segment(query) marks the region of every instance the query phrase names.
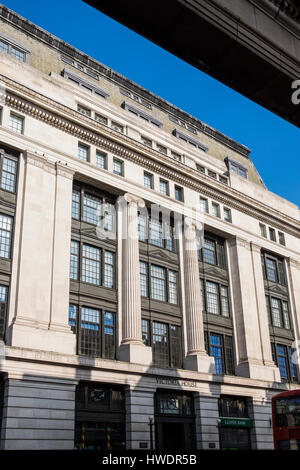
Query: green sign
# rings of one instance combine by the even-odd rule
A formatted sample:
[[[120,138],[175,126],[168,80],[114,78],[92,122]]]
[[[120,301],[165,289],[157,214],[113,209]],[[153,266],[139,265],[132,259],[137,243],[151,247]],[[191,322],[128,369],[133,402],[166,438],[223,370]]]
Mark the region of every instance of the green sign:
[[[232,427],[249,428],[253,427],[253,420],[248,418],[220,418],[219,421],[219,426],[222,427]]]

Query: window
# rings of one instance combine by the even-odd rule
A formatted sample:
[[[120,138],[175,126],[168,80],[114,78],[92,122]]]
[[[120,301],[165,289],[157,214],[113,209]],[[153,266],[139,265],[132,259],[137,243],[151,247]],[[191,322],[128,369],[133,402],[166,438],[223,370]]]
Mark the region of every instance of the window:
[[[141,136],[141,142],[145,145],[149,147],[152,147],[152,140],[148,139],[147,137]]]
[[[246,167],[242,164],[241,163],[231,159],[227,157],[225,160],[226,163],[229,169],[229,171],[237,175],[246,179],[248,178],[248,172],[247,167]]]
[[[183,190],[184,191],[182,187],[175,185],[175,198],[178,202],[179,201],[183,202],[184,200],[184,194]]]
[[[63,56],[61,58],[63,62],[64,62],[72,66],[85,73],[96,80],[99,80],[99,76],[91,70],[77,62],[67,57]]]
[[[187,143],[194,147],[206,152],[208,151],[208,147],[206,145],[199,141],[184,133],[180,130],[176,129],[174,129],[173,134],[174,136]]]
[[[6,318],[7,300],[7,292],[8,288],[6,286],[0,285],[0,340],[4,340],[5,329],[6,323]]]
[[[175,160],[180,162],[182,161],[182,157],[181,155],[177,153],[172,151],[171,153],[171,157]]]
[[[72,196],[72,218],[76,220],[79,220],[80,216],[80,192],[77,191],[73,189]]]
[[[216,265],[217,263],[216,246],[215,241],[205,238],[204,240],[203,253],[203,261],[206,263]]]
[[[223,374],[234,375],[234,363],[233,342],[231,336],[223,335],[217,333],[205,331],[205,340],[206,350],[209,355],[214,357],[216,373],[219,374]]]
[[[115,287],[115,254],[110,251],[83,243],[81,246],[81,259],[80,256],[80,243],[76,241],[72,240],[71,243],[70,268],[70,280],[79,280],[79,267],[81,264],[81,281],[98,286],[102,285],[103,286],[112,289]],[[103,271],[101,271],[101,267],[103,267]]]
[[[164,302],[167,300],[166,295],[166,272],[165,268],[159,267],[160,266],[151,265],[150,269],[151,277],[151,298],[155,300],[164,301]]]
[[[64,68],[62,72],[62,76],[73,83],[77,83],[76,84],[84,89],[89,91],[97,96],[99,96],[102,98],[106,99],[109,97],[109,93],[105,90],[96,85],[95,84],[76,74],[71,70]],[[76,66],[79,70],[87,74],[86,68],[77,63]],[[88,74],[94,78],[95,78],[96,75],[92,73],[94,72],[89,72]],[[76,64],[75,63],[74,60],[72,65]]]
[[[262,263],[263,275],[264,279],[270,281],[284,285],[287,285],[287,283],[284,264],[284,260],[275,257],[267,254],[268,253],[262,253]]]
[[[284,246],[285,246],[285,237],[284,233],[280,232],[278,232],[278,239],[280,244]]]
[[[10,113],[9,125],[9,129],[14,132],[21,134],[23,133],[24,122],[24,118],[13,113]]]
[[[30,55],[30,51],[28,48],[21,44],[16,41],[1,33],[0,36],[0,51],[5,53],[22,62],[29,62]]]
[[[79,266],[79,243],[76,241],[71,240],[71,247],[70,266],[70,279],[74,280],[78,280]]]
[[[100,259],[100,254],[101,252],[99,248],[84,244],[83,243],[82,250],[82,271],[81,280],[87,283],[96,285],[100,285],[100,274],[101,270]]]
[[[123,102],[121,106],[126,110],[137,116],[145,121],[150,123],[160,128],[164,127],[163,126],[163,123],[156,118],[149,114],[145,111],[140,109],[125,101],[126,102]]]
[[[163,229],[162,224],[161,222],[154,219],[150,219],[149,222],[149,243],[156,246],[163,247],[164,247],[163,233]]]
[[[114,257],[114,253],[109,251],[104,251],[104,266],[103,275],[104,279],[103,280],[103,286],[107,287],[112,289],[114,286],[114,268],[115,264]]]
[[[298,377],[297,367],[293,360],[293,355],[294,351],[290,346],[279,344],[271,343],[272,355],[273,360],[275,364],[279,367],[281,378],[283,381],[290,382],[298,382]]]
[[[89,147],[83,144],[79,143],[78,144],[78,156],[79,160],[85,161],[88,162],[89,160]]]
[[[217,178],[217,174],[214,172],[210,170],[208,170],[208,176],[214,179],[216,179]]]
[[[160,179],[160,193],[164,195],[169,195],[169,184],[166,180]]]
[[[219,181],[224,184],[228,184],[228,178],[227,178],[223,176],[219,175]]]
[[[140,282],[141,296],[144,297],[148,298],[148,280],[147,269],[148,271],[147,263],[140,261]]]
[[[96,153],[96,164],[99,168],[106,169],[107,169],[107,154],[101,152],[97,150]]]
[[[69,324],[73,332],[77,334],[77,347],[79,355],[85,355],[93,357],[101,357],[109,359],[115,359],[115,313],[101,309],[97,309],[89,307],[83,306],[79,308],[75,305],[70,305],[69,310]]]
[[[201,173],[205,174],[205,167],[201,165],[197,164],[196,165],[197,172],[198,171]]]
[[[173,271],[169,270],[168,273],[168,283],[169,299],[169,303],[173,304],[177,304],[178,303],[177,296],[177,273]]]
[[[228,287],[214,282],[201,279],[200,284],[202,299],[202,306],[203,310],[210,314],[219,315],[226,317],[230,317],[230,308],[228,291]]]
[[[276,233],[274,229],[273,228],[269,228],[269,232],[270,240],[276,242]]]
[[[78,104],[77,107],[77,111],[84,115],[88,117],[91,117],[91,110],[87,108],[82,105]]]
[[[121,89],[120,87],[120,93],[130,98],[144,106],[151,110],[152,108],[151,104],[146,101],[142,98],[137,95],[134,94],[124,89]]]
[[[103,116],[98,113],[95,113],[95,121],[96,121],[102,124],[107,125],[108,123],[108,122],[107,118]]]
[[[113,159],[113,172],[115,175],[122,176],[124,175],[124,166],[123,161],[115,159]]]
[[[270,319],[273,326],[290,330],[291,326],[290,324],[289,307],[287,301],[272,297],[266,296],[266,300],[267,310],[269,314]]]
[[[150,173],[144,172],[144,186],[150,189],[153,189],[153,175]]]
[[[156,146],[156,147],[159,152],[164,154],[167,155],[167,148],[157,143]]]
[[[216,203],[212,202],[212,215],[217,216],[215,217],[220,217],[220,205]]]
[[[200,197],[200,208],[202,213],[208,213],[208,200],[206,198]]]
[[[12,157],[3,156],[1,159],[1,189],[14,193],[16,191],[16,187],[17,165],[17,160]]]
[[[3,258],[9,259],[10,257],[11,247],[12,225],[13,220],[12,217],[2,214],[0,214],[0,257]]]
[[[116,131],[122,133],[124,132],[124,127],[120,124],[112,121],[111,124],[111,128]]]
[[[86,193],[84,193],[83,198],[83,214],[82,219],[86,222],[95,225],[97,225],[100,219],[100,209],[101,199],[99,198]]]
[[[262,237],[267,238],[267,234],[266,227],[265,225],[260,223],[259,225],[260,229],[260,233]]]
[[[162,367],[182,368],[182,356],[181,333],[181,328],[180,326],[164,323],[142,319],[142,336],[145,345],[152,346],[153,356],[153,364]]]
[[[174,228],[166,223],[163,224],[161,220],[153,219],[140,215],[139,214],[138,221],[138,225],[139,241],[145,242],[148,240],[150,244],[166,249],[170,251],[175,251],[174,234]]]
[[[171,122],[178,124],[182,127],[186,128],[188,130],[192,133],[196,135],[197,134],[197,130],[188,124],[181,120],[175,117],[170,115],[169,118]]]
[[[229,222],[231,223],[232,221],[231,209],[227,208],[224,207],[223,210],[224,217],[224,221]]]

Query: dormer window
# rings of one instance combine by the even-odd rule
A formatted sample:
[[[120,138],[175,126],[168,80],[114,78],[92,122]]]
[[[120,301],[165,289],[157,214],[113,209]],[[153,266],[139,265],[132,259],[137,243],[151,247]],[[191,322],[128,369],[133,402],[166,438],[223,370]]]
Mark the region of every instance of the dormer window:
[[[30,49],[29,49],[23,45],[11,38],[1,33],[0,36],[0,51],[5,53],[22,62],[26,62],[27,63],[29,62],[30,54]]]
[[[242,164],[241,163],[231,159],[227,157],[225,160],[226,163],[230,172],[234,173],[237,175],[246,179],[248,178],[248,169]]]

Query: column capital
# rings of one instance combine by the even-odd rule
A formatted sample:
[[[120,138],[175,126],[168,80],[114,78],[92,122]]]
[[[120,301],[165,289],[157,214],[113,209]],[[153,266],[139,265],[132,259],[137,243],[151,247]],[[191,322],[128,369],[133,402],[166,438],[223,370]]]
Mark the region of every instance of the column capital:
[[[129,205],[135,204],[136,206],[141,208],[145,207],[145,201],[141,198],[130,193],[125,193],[124,196],[124,198]]]
[[[71,168],[67,163],[64,163],[60,161],[56,161],[58,162],[55,162],[56,172],[56,174],[72,180],[75,173],[75,169]]]
[[[195,230],[194,231],[203,229],[203,223],[191,217],[187,216],[185,216],[184,219],[184,226],[191,230]]]
[[[52,174],[56,174],[55,164],[51,162],[43,155],[39,155],[30,151],[27,150],[25,154],[26,163],[35,166],[44,170]]]
[[[253,242],[250,242],[251,250],[256,253],[259,253],[260,254],[262,249],[263,248],[259,245]]]
[[[300,261],[293,258],[288,258],[288,263],[289,261],[290,266],[298,270],[300,270]]]

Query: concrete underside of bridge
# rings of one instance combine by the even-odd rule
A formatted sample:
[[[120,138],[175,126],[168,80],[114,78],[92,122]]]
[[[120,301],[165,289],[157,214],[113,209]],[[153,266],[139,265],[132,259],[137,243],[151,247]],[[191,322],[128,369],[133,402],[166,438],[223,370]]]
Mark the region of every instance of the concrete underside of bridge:
[[[294,16],[288,15],[277,6],[281,2],[274,0],[205,0],[144,0],[132,0],[128,2],[117,0],[88,0],[86,2],[197,68],[203,71],[293,124],[300,127],[300,105],[292,103],[292,83],[300,77],[300,33],[299,16],[297,16],[298,0],[291,0],[294,10]]]

